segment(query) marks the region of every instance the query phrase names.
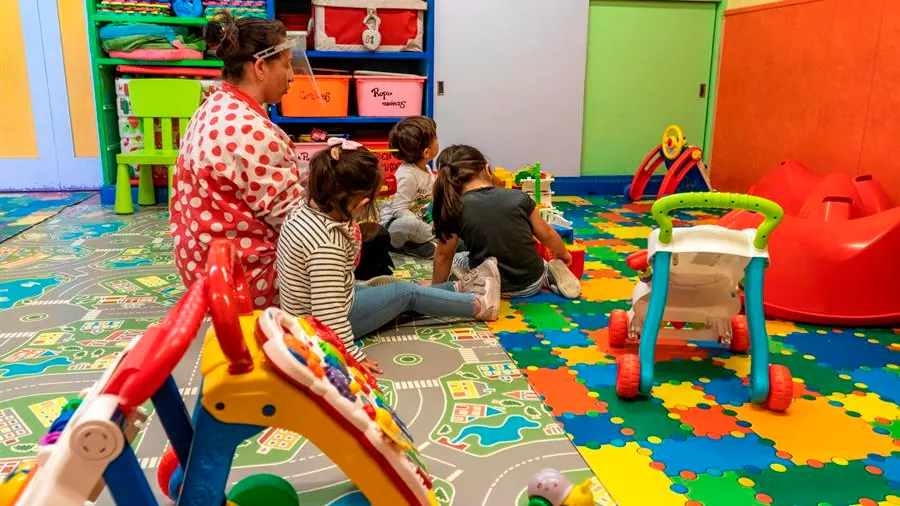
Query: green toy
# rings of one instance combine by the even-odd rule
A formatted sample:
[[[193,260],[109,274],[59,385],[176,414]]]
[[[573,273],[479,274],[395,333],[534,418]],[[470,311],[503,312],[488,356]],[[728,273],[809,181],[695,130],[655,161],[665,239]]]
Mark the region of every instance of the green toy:
[[[281,477],[269,474],[258,474],[249,476],[241,480],[233,487],[228,495],[228,501],[238,506],[299,506],[300,502],[294,487]]]

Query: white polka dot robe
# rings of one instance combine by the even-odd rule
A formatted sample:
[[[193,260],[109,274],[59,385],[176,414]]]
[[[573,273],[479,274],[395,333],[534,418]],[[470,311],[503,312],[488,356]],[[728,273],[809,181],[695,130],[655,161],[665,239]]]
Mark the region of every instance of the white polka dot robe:
[[[211,240],[225,237],[234,244],[246,272],[254,305],[261,309],[278,303],[275,264],[276,245],[283,220],[305,197],[305,173],[301,174],[292,142],[285,132],[271,122],[260,105],[234,87],[226,86],[222,90],[215,92],[196,112],[189,123],[182,141],[173,181],[174,191],[170,221],[174,244],[175,263],[183,280],[188,287],[205,271],[206,257]]]

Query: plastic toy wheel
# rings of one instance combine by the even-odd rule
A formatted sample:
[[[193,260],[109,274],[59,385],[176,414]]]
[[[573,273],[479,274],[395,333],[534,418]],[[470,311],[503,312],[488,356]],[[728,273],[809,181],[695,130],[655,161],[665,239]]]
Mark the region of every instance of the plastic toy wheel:
[[[299,506],[299,499],[293,486],[281,477],[267,474],[248,476],[236,484],[228,494],[228,500],[240,506]]]
[[[617,368],[616,391],[619,397],[629,399],[636,397],[639,391],[640,379],[640,360],[638,356],[634,354],[626,354],[620,356],[617,360]]]
[[[750,340],[748,324],[745,315],[735,315],[732,319],[731,325],[732,331],[732,336],[730,346],[731,351],[737,353],[746,353],[750,347]]]
[[[169,499],[173,499],[170,495],[170,484],[172,476],[180,465],[173,448],[170,445],[162,456],[157,472],[157,483],[162,491]]]
[[[792,376],[788,368],[783,365],[771,364],[769,367],[769,393],[766,402],[766,407],[772,411],[783,412],[787,410],[791,404],[793,399],[793,383]]]
[[[661,149],[664,156],[670,160],[674,160],[681,154],[685,144],[685,139],[682,130],[676,125],[670,125],[665,130],[662,139]]]
[[[611,310],[610,316],[608,332],[610,346],[620,348],[625,346],[628,336],[628,328],[629,324],[628,315],[626,311],[619,309]]]

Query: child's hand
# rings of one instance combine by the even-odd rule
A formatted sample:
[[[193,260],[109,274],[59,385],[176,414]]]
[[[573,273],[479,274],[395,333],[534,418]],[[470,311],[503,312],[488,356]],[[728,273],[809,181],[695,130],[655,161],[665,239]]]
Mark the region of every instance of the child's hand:
[[[366,359],[362,361],[361,360],[360,365],[364,368],[370,373],[374,375],[380,375],[384,372],[380,367],[378,362],[370,359]]]
[[[556,255],[556,258],[562,261],[567,266],[571,265],[572,260],[572,256],[568,250],[566,250],[563,255]]]

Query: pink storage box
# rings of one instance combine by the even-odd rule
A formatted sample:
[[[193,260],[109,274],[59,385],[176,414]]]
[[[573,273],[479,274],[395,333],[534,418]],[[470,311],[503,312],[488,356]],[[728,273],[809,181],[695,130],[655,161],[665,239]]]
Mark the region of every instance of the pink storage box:
[[[326,142],[315,142],[311,143],[294,143],[294,150],[299,159],[298,166],[299,169],[307,169],[311,160],[315,154],[324,149],[328,146]]]
[[[423,110],[422,106],[425,77],[416,75],[360,71],[356,71],[354,75],[359,116],[378,117],[402,117],[420,115]]]

